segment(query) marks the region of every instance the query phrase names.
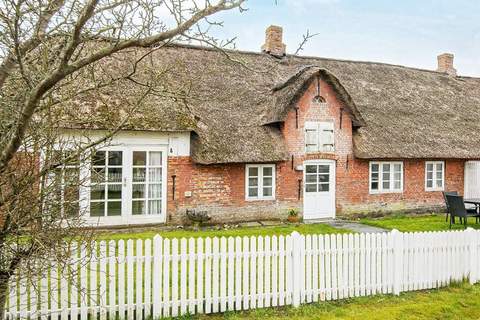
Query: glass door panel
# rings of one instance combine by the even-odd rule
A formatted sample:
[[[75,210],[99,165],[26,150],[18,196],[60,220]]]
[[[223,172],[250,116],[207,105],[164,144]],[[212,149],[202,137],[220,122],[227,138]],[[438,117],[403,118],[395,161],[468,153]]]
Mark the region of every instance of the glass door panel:
[[[133,151],[132,158],[132,215],[158,215],[162,213],[162,175],[163,171],[162,164],[162,151]]]

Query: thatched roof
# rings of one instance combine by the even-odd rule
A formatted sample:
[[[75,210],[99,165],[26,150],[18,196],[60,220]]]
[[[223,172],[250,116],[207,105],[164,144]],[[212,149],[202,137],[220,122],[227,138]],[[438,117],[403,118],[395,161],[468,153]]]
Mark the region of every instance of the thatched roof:
[[[452,77],[436,72],[379,63],[346,61],[309,57],[287,56],[280,59],[265,54],[235,51],[225,53],[206,48],[174,45],[157,50],[138,66],[142,79],[160,79],[164,92],[184,92],[184,98],[158,95],[150,96],[143,109],[139,110],[127,125],[128,130],[184,130],[193,131],[193,160],[199,163],[268,162],[288,159],[284,141],[277,125],[284,120],[287,113],[312,79],[318,75],[331,84],[351,115],[354,127],[354,154],[360,158],[480,158],[480,122],[476,118],[480,105],[480,78]],[[132,83],[110,92],[105,95],[129,94]],[[135,57],[149,49],[138,49],[128,54]],[[127,66],[130,58],[123,58],[122,64]],[[167,70],[159,78],[157,70]]]

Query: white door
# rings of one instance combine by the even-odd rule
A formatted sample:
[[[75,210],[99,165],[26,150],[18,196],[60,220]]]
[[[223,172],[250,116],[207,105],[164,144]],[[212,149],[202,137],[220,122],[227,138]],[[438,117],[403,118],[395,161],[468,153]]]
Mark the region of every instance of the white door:
[[[85,174],[90,181],[86,191],[87,196],[83,202],[83,206],[88,213],[87,221],[93,224],[106,225],[160,223],[165,222],[166,218],[167,168],[167,147],[145,146],[125,146],[108,147],[96,152],[92,157],[91,170]]]
[[[304,162],[304,220],[326,218],[335,218],[335,161],[331,160],[316,160],[314,161],[308,161]]]

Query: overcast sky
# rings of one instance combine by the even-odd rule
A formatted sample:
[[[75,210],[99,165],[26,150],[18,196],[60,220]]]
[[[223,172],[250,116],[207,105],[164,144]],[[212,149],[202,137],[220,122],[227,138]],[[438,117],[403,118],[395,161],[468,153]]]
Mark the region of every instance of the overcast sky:
[[[284,27],[284,42],[287,46],[287,52],[293,53],[297,47],[303,33],[308,29],[313,33],[320,33],[315,38],[311,39],[301,54],[343,59],[384,62],[428,69],[436,69],[436,57],[439,53],[450,52],[455,54],[455,65],[460,75],[480,76],[480,0],[279,0],[275,6],[275,0],[251,0],[247,2],[248,11],[241,14],[235,12],[222,14],[221,18],[225,21],[225,26],[217,34],[223,38],[237,36],[236,45],[238,49],[259,51],[264,39],[264,29],[272,23]]]

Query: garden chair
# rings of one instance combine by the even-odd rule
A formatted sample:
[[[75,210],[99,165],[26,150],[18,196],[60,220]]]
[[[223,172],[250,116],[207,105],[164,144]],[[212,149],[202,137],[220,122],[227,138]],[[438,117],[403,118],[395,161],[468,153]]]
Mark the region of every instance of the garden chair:
[[[449,212],[449,207],[448,202],[446,196],[447,195],[458,195],[458,192],[456,191],[452,191],[450,192],[442,192],[442,196],[443,195],[447,210],[446,215],[446,220],[444,221],[448,222]]]
[[[463,223],[465,229],[467,225],[467,217],[474,217],[478,219],[480,215],[476,212],[468,212],[463,201],[463,197],[456,195],[452,195],[446,194],[447,204],[450,216],[450,229],[454,221],[455,217],[459,217]]]

